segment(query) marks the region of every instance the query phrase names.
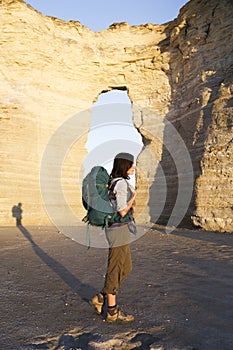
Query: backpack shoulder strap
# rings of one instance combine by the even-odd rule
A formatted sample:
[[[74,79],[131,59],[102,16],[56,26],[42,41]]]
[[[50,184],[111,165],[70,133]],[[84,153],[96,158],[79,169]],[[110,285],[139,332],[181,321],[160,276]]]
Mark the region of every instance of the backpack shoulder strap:
[[[111,181],[109,188],[110,191],[113,191],[118,181],[122,180],[124,178],[120,177],[118,178],[116,178]]]

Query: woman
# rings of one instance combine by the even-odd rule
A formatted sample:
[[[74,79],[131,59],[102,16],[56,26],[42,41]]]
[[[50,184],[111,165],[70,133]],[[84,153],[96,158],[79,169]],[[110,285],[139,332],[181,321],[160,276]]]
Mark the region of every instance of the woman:
[[[117,304],[116,296],[120,286],[124,279],[128,276],[132,269],[132,263],[129,243],[130,241],[130,236],[129,225],[126,223],[121,223],[120,220],[106,229],[106,235],[109,245],[108,264],[104,287],[100,293],[94,296],[91,300],[91,302],[98,314],[101,314],[104,307],[105,295],[107,299],[107,311],[106,322],[114,322],[127,323],[134,320],[134,316],[123,313]],[[119,218],[124,217],[131,211],[136,197],[136,191],[128,183],[129,175],[133,175],[135,170],[134,157],[128,153],[120,153],[114,158],[113,168],[110,177],[109,187],[114,185],[114,191],[116,199],[116,209],[120,215]]]

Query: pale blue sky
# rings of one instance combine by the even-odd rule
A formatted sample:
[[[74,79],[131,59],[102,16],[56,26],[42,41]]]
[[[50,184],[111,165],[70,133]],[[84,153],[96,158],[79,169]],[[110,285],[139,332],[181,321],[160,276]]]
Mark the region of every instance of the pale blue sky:
[[[93,31],[100,31],[108,28],[113,22],[127,22],[131,25],[136,25],[149,23],[158,24],[162,24],[172,20],[177,17],[180,8],[189,1],[185,0],[118,0],[114,1],[110,0],[31,0],[24,0],[26,2],[45,15],[53,16],[65,20],[75,20],[79,21]]]

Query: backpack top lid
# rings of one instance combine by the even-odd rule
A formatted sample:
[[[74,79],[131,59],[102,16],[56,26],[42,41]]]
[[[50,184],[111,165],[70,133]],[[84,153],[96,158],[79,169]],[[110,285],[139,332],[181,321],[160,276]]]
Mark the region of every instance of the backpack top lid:
[[[95,179],[96,186],[100,185],[103,185],[108,186],[109,176],[108,172],[107,171],[104,167],[100,166],[96,166],[92,168],[90,173],[94,180]]]

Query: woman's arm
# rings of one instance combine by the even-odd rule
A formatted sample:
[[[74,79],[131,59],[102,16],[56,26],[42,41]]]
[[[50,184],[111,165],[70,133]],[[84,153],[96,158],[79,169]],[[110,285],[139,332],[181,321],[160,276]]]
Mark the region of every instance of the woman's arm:
[[[121,216],[124,217],[129,211],[132,207],[134,203],[137,193],[134,189],[131,188],[132,193],[132,197],[131,198],[127,203],[127,207],[125,209],[121,210],[118,211]]]

